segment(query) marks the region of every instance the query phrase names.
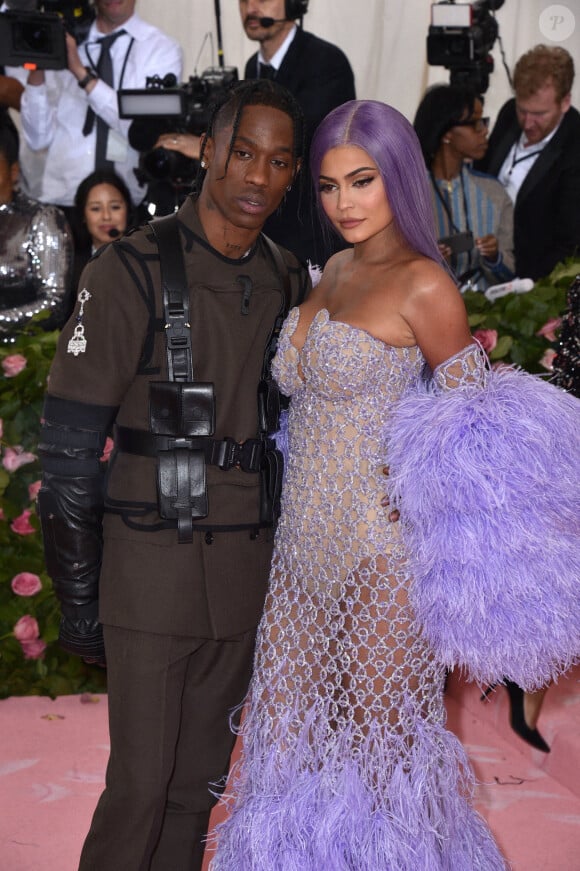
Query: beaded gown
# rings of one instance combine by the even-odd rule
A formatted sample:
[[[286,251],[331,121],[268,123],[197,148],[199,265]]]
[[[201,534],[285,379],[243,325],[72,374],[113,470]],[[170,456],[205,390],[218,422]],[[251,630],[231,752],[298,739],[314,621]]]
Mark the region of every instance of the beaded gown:
[[[385,427],[391,406],[420,378],[425,363],[418,347],[390,347],[361,329],[331,319],[324,308],[315,315],[300,355],[290,341],[300,314],[294,308],[285,323],[272,370],[283,392],[292,397],[288,434],[290,451],[268,596],[257,642],[255,669],[245,718],[243,759],[234,774],[229,820],[218,829],[218,850],[210,868],[219,871],[484,871],[506,868],[486,825],[469,803],[473,777],[459,741],[446,729],[443,699],[444,668],[418,630],[409,600],[410,569],[398,522],[389,521],[389,509],[380,505],[385,493]],[[481,351],[473,345],[436,374],[442,386],[455,386],[482,376]]]

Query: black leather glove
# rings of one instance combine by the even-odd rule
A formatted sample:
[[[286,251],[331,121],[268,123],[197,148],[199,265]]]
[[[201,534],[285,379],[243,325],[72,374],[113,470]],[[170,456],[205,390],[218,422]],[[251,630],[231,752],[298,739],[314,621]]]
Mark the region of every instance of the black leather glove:
[[[99,580],[102,550],[103,472],[99,459],[110,422],[111,411],[48,399],[38,449],[43,471],[42,487],[38,495],[38,511],[43,533],[46,566],[61,608],[62,615],[59,634],[60,647],[92,663],[106,664],[102,628],[98,621]],[[94,429],[79,430],[64,423],[90,413]]]
[[[106,661],[102,627],[98,620],[84,618],[74,619],[64,616],[61,619],[59,634],[59,644],[65,651],[81,656],[84,661],[90,664],[106,665]]]

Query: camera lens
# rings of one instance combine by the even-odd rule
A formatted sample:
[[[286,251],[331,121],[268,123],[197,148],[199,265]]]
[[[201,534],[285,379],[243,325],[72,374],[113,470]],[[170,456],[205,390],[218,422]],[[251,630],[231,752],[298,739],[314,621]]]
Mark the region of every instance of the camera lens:
[[[144,170],[151,178],[161,180],[171,178],[173,173],[175,158],[175,153],[161,147],[158,147],[145,154],[142,161]]]
[[[36,22],[34,23],[22,22],[15,28],[14,45],[17,51],[38,54],[49,54],[52,50],[52,43],[50,33],[50,27]]]

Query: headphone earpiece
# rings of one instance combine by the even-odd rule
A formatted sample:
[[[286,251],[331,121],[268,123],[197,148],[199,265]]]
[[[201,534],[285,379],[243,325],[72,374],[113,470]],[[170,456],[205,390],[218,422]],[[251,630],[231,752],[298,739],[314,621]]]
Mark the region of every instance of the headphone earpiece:
[[[309,0],[285,0],[285,16],[287,20],[294,20],[303,16],[307,12]]]

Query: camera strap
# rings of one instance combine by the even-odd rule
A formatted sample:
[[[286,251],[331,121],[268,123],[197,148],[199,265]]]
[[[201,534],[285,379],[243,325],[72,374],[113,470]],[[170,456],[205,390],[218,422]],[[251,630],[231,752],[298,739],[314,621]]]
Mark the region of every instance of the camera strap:
[[[429,171],[429,177],[435,192],[438,198],[442,204],[447,215],[450,227],[454,234],[462,232],[454,221],[451,207],[446,197],[444,196],[431,171]],[[468,232],[472,232],[469,216],[469,211],[463,175],[463,169],[460,170],[459,176],[463,200],[466,229]],[[470,250],[467,254],[467,270],[457,279],[461,281],[466,277],[471,277],[477,270],[473,270],[473,262],[472,253]],[[452,257],[452,265],[455,271],[457,264],[457,257]]]
[[[448,218],[450,227],[453,231],[457,233],[461,232],[454,220],[451,207],[447,199],[442,192],[434,177],[432,172],[429,172],[429,176],[436,195],[442,204]],[[463,174],[463,169],[459,175],[463,201],[466,226],[467,232],[472,230],[469,217],[469,211],[465,189]]]

